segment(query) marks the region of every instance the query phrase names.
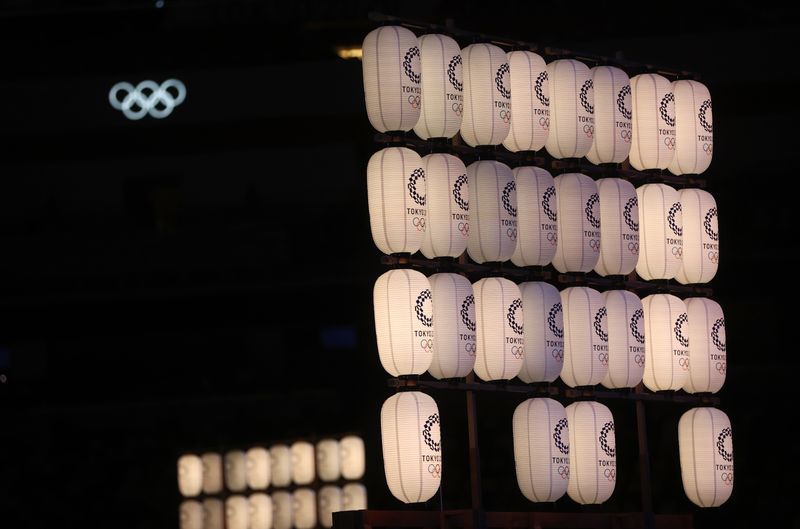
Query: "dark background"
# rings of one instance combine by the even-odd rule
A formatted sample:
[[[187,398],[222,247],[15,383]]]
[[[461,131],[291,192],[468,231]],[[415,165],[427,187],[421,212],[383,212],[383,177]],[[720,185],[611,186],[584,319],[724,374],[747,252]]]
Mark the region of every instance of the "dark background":
[[[726,313],[728,380],[717,396],[733,424],[736,482],[731,500],[718,509],[698,509],[683,496],[676,450],[677,420],[685,405],[650,404],[648,422],[656,513],[694,513],[696,527],[800,527],[800,517],[792,508],[800,451],[793,429],[797,416],[792,374],[799,366],[791,335],[796,323],[795,293],[797,68],[791,51],[798,32],[798,9],[732,1],[722,10],[698,7],[681,13],[674,4],[608,7],[533,3],[439,2],[332,3],[298,0],[282,5],[246,1],[0,2],[0,528],[57,527],[177,528],[176,459],[186,451],[220,450],[349,432],[362,433],[366,442],[370,509],[461,508],[469,507],[464,397],[457,392],[435,394],[442,416],[446,468],[441,495],[420,506],[403,506],[388,493],[380,463],[379,410],[390,391],[375,348],[371,287],[384,268],[370,236],[365,183],[366,162],[377,146],[364,109],[360,61],[338,59],[335,46],[359,43],[376,24],[368,15],[374,11],[462,29],[694,72],[711,89],[716,127],[714,161],[705,176],[718,204],[722,251],[719,272],[709,286]],[[510,427],[517,396],[478,395],[485,506],[488,510],[636,511],[640,509],[633,405],[613,401],[620,464],[617,490],[605,506],[580,507],[565,496],[554,505],[532,505],[518,491],[514,475]],[[187,99],[167,119],[130,121],[108,105],[107,94],[114,82],[173,78],[187,84]]]

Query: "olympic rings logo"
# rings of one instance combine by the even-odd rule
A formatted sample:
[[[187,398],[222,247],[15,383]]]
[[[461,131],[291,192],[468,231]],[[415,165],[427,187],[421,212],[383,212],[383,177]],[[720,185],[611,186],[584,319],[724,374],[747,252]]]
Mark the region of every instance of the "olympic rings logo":
[[[517,311],[522,308],[522,300],[519,298],[515,298],[509,306],[507,313],[507,319],[509,326],[515,334],[523,335],[523,324],[517,322],[516,319]]]
[[[548,218],[552,222],[557,222],[557,208],[552,202],[555,197],[556,191],[554,186],[549,186],[543,194],[542,199],[542,206],[544,211]]]
[[[634,357],[634,362],[638,367],[643,368],[645,364],[645,359],[644,355],[640,354],[636,354]]]
[[[732,486],[733,482],[733,472],[725,472],[721,473],[720,478],[723,482],[724,483],[729,486]]]
[[[516,346],[516,345],[511,347],[511,352],[513,357],[517,359],[521,359],[523,357],[524,353],[524,347],[522,346]]]
[[[599,214],[595,210],[595,206],[599,205],[599,193],[593,193],[588,199],[585,206],[585,211],[586,217],[592,227],[596,229],[600,229],[601,223]]]
[[[425,231],[426,218],[422,217],[413,217],[412,222],[413,226],[419,231]]]
[[[558,237],[556,232],[548,232],[546,237],[548,242],[550,242],[551,246],[556,246]]]
[[[109,102],[114,109],[121,110],[124,116],[131,120],[138,120],[149,114],[152,118],[161,119],[170,115],[174,109],[184,101],[186,96],[186,87],[182,82],[176,79],[169,79],[160,84],[150,80],[145,80],[134,86],[127,82],[120,82],[113,85],[108,95]],[[121,99],[119,94],[124,94]]]
[[[629,251],[634,255],[638,255],[639,251],[639,243],[637,242],[629,242],[627,246]]]
[[[664,95],[660,103],[660,115],[663,121],[670,127],[675,127],[675,117],[671,115],[670,111],[674,111],[674,94],[670,92]]]
[[[439,478],[441,473],[441,465],[439,464],[429,464],[428,468],[428,472],[435,478]]]
[[[511,119],[511,114],[510,110],[508,110],[502,109],[504,110],[500,110],[499,115],[501,119],[504,123],[510,123]]]
[[[422,98],[418,95],[409,95],[407,99],[408,99],[408,102],[413,109],[416,109],[420,107],[421,99]]]
[[[462,116],[463,112],[463,103],[452,103],[451,107],[454,113],[458,116]]]
[[[710,157],[713,153],[713,144],[709,143],[704,143],[702,148],[705,153]]]
[[[557,472],[560,477],[565,480],[569,479],[570,467],[565,465],[562,465],[558,467]]]
[[[548,117],[543,116],[539,118],[539,123],[543,130],[549,130],[550,124],[550,118]]]
[[[568,455],[569,453],[569,446],[568,442],[564,442],[562,435],[563,431],[568,425],[567,419],[562,417],[556,424],[554,428],[553,437],[554,443],[561,453]]]
[[[708,253],[708,257],[709,261],[713,264],[718,264],[719,255],[719,251],[709,251]]]
[[[688,317],[686,313],[682,313],[677,317],[674,328],[674,333],[679,343],[684,347],[689,347],[689,338],[682,334],[683,325],[688,323]]]
[[[505,86],[505,80],[506,76],[510,73],[510,68],[508,63],[503,63],[498,69],[496,73],[495,80],[495,84],[498,91],[504,99],[510,99],[511,95],[510,89]]]
[[[589,242],[589,247],[596,252],[600,252],[600,240],[598,239],[590,239]]]
[[[461,306],[460,313],[462,322],[470,331],[475,332],[476,328],[476,323],[470,317],[470,309],[474,303],[474,295],[470,294],[471,295],[466,296]]]
[[[609,434],[613,434],[615,431],[615,426],[613,421],[609,421],[604,424],[601,430],[599,437],[599,441],[601,448],[608,456],[612,458],[616,456],[616,449],[611,445],[616,443],[614,439],[614,443],[610,443],[608,439]]]
[[[462,193],[462,187],[468,183],[468,178],[466,174],[462,174],[457,177],[453,187],[452,193],[455,201],[459,208],[465,211],[469,211],[469,202],[463,198]]]
[[[629,325],[632,335],[638,343],[645,344],[645,339],[644,334],[639,327],[639,323],[643,321],[644,317],[643,310],[641,308],[634,311],[631,318]]]
[[[668,150],[674,150],[675,146],[675,138],[670,137],[666,137],[665,139],[664,137],[664,143],[666,146]]]
[[[422,168],[416,168],[409,177],[407,188],[411,197],[414,201],[416,203],[421,206],[425,206],[426,202],[426,195],[417,193],[417,183],[419,179],[425,180],[426,175]]]
[[[585,124],[583,127],[583,132],[586,134],[587,138],[593,138],[594,126],[589,124]]]
[[[432,327],[433,319],[432,317],[426,315],[424,309],[424,305],[426,301],[432,301],[432,293],[430,289],[424,289],[417,297],[415,305],[415,312],[418,320],[426,327]]]
[[[717,362],[715,366],[716,370],[722,375],[725,375],[727,369],[726,362]]]
[[[589,90],[592,90],[592,96],[593,94],[593,79],[587,79],[583,84],[580,90],[579,97],[581,105],[588,114],[593,114],[594,110],[593,105],[589,101]]]
[[[711,335],[712,341],[717,349],[722,352],[726,352],[726,344],[720,337],[720,331],[725,329],[725,322],[724,318],[718,318],[712,326],[712,330]]]
[[[551,352],[551,355],[556,361],[563,362],[564,352],[563,354],[563,349],[558,348],[554,348]]]
[[[682,248],[680,247],[672,247],[671,251],[672,255],[679,259],[682,259]]]
[[[726,462],[731,463],[733,462],[733,454],[726,449],[726,440],[732,437],[732,432],[731,427],[727,427],[721,430],[716,443],[718,452],[720,455]]]
[[[628,143],[630,143],[632,139],[632,132],[629,130],[625,129],[621,129],[620,132],[620,136],[623,142]]]
[[[544,93],[544,83],[548,81],[548,74],[546,70],[539,73],[535,81],[534,86],[534,91],[537,98],[542,105],[549,108],[549,99]],[[547,123],[549,127],[549,118]]]
[[[463,222],[459,222],[457,229],[464,237],[468,236],[469,230],[469,223]]]
[[[517,235],[517,229],[515,228],[508,228],[507,231],[507,237],[513,241],[516,241]]]
[[[689,363],[689,358],[685,357],[681,357],[678,361],[679,366],[685,371],[688,371],[690,362]]]
[[[433,340],[431,339],[422,339],[420,342],[420,347],[426,352],[431,352],[433,345]]]
[[[599,354],[598,352],[598,360],[602,366],[607,366],[608,364],[608,360],[609,356],[608,353],[604,352],[600,352]]]
[[[609,482],[615,482],[616,476],[616,470],[614,469],[608,469],[608,468],[604,470],[604,475]]]
[[[466,353],[470,356],[475,356],[476,352],[476,346],[475,342],[466,342],[464,345],[464,349]]]

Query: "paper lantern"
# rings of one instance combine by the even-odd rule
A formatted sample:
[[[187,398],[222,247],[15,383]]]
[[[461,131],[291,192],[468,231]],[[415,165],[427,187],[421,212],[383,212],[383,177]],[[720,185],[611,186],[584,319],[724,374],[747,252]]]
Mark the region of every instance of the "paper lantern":
[[[333,512],[337,512],[342,510],[342,491],[340,487],[332,485],[325,485],[319,489],[317,496],[318,502],[318,516],[320,525],[327,529],[333,527]]]
[[[426,180],[420,156],[413,150],[403,147],[387,147],[373,154],[369,160],[367,170],[368,205],[371,231],[373,241],[379,250],[385,254],[404,253],[415,253],[420,249],[425,233],[427,212],[426,205]]]
[[[449,36],[441,34],[424,34],[418,40],[420,52],[421,82],[420,116],[413,130],[421,139],[440,138],[451,138],[457,134],[461,126],[463,111],[463,87],[461,50],[457,42]]]
[[[645,362],[645,352],[644,313],[641,299],[635,293],[625,290],[614,289],[603,292],[603,302],[606,308],[608,343],[608,373],[600,383],[607,388],[632,388],[639,384],[643,377]]]
[[[473,368],[475,360],[475,334],[476,330],[474,298],[472,283],[465,276],[454,273],[435,273],[429,277],[434,305],[434,316],[436,340],[434,342],[432,361],[428,371],[435,379],[461,378],[466,376]]]
[[[313,529],[317,524],[317,500],[315,490],[307,487],[303,487],[295,490],[293,494],[293,521],[295,529]]]
[[[608,346],[607,311],[601,294],[593,288],[579,286],[566,288],[560,292],[563,309],[564,335],[564,361],[560,376],[564,383],[571,387],[596,385],[604,379],[608,372]]]
[[[524,314],[524,331],[525,351],[524,360],[518,376],[524,383],[545,382],[553,382],[561,373],[564,355],[564,331],[562,306],[560,293],[556,287],[549,283],[538,281],[527,281],[519,284]]]
[[[323,439],[316,444],[316,461],[317,473],[321,481],[328,482],[339,480],[341,473],[340,459],[339,450],[340,450],[339,441],[335,439]]]
[[[682,232],[683,248],[681,265],[675,275],[675,279],[682,284],[698,284],[707,283],[714,278],[718,270],[719,250],[718,212],[715,198],[707,191],[695,188],[683,188],[678,193],[682,214]]]
[[[531,166],[521,166],[512,170],[517,192],[517,242],[511,260],[517,267],[549,265],[555,255],[558,237],[556,192],[553,178],[547,170]]]
[[[305,441],[296,441],[290,446],[292,463],[291,464],[292,480],[295,485],[307,485],[311,483],[315,480],[315,448],[312,443]]]
[[[270,448],[272,481],[272,486],[277,487],[288,487],[292,482],[292,465],[291,450],[289,446],[284,444],[276,444]]]
[[[342,510],[363,510],[367,509],[367,489],[362,483],[347,483],[342,488]]]
[[[220,454],[212,452],[203,453],[201,457],[203,468],[203,493],[208,494],[216,494],[221,492],[223,488],[223,459]]]
[[[463,63],[463,80],[464,110],[460,133],[464,141],[471,147],[495,145],[500,145],[506,138],[510,130],[511,114],[511,100],[510,69],[506,54],[500,47],[489,43],[477,43],[466,46],[461,52]]]
[[[404,375],[424,373],[431,364],[434,339],[432,297],[430,282],[424,274],[412,269],[391,269],[379,276],[373,288],[373,305],[378,351],[382,366],[393,377]]]
[[[385,477],[390,491],[394,497],[406,504],[424,502],[431,498],[439,488],[442,469],[442,455],[439,412],[435,401],[425,393],[414,391],[396,393],[384,402],[381,411],[381,436]]]
[[[515,251],[517,238],[517,196],[514,176],[510,168],[502,162],[490,160],[482,160],[471,163],[467,168],[468,183],[470,191],[470,215],[472,223],[468,235],[467,251],[470,258],[478,263],[507,261]]]
[[[627,275],[634,271],[638,261],[639,251],[639,221],[638,200],[635,188],[629,181],[618,178],[602,178],[597,181],[600,209],[600,217],[602,221],[600,232],[600,251],[597,263],[593,269],[601,276],[618,275]]]
[[[558,402],[549,398],[531,398],[518,405],[513,416],[513,443],[515,466],[518,486],[525,497],[534,502],[553,502],[562,497],[567,490],[570,473],[570,462],[569,429],[564,407]]]
[[[239,492],[243,490],[247,487],[246,478],[246,456],[244,451],[238,450],[232,450],[225,453],[224,460],[224,473],[225,483],[229,491]]]
[[[203,529],[204,521],[204,512],[202,503],[196,500],[186,500],[181,503],[179,509],[179,525],[180,529]]]
[[[427,212],[425,230],[420,250],[423,255],[430,259],[438,257],[460,257],[467,247],[470,220],[469,211],[469,189],[466,168],[460,159],[452,155],[441,153],[428,154],[422,158],[422,166],[425,175]]]
[[[520,289],[514,282],[501,277],[486,277],[473,283],[475,302],[476,342],[476,356],[473,373],[484,381],[509,380],[517,376],[522,367],[524,356],[524,315]]]
[[[689,356],[689,375],[682,389],[689,393],[709,392],[714,394],[721,389],[725,381],[727,368],[726,345],[725,320],[722,308],[716,301],[705,297],[692,297],[685,300],[688,320]]]
[[[593,143],[594,129],[594,91],[590,70],[584,63],[571,59],[559,59],[551,62],[546,66],[550,85],[550,99],[551,125],[545,146],[548,153],[556,159],[583,157],[588,153]]]
[[[356,435],[348,435],[341,438],[339,444],[342,478],[348,480],[357,480],[363,478],[365,471],[365,461],[366,457],[364,443],[363,439]]]
[[[252,447],[246,451],[246,479],[247,485],[250,489],[257,490],[265,489],[269,486],[271,477],[270,455],[268,450],[263,447]]]
[[[225,513],[226,529],[248,529],[250,524],[250,507],[247,497],[240,495],[233,495],[225,498]]]
[[[707,86],[697,81],[687,79],[674,81],[671,86],[674,97],[675,121],[675,153],[668,170],[676,175],[693,174],[700,174],[706,171],[710,165],[713,153],[713,126],[711,98]]]
[[[203,491],[203,462],[201,458],[194,454],[184,454],[178,460],[177,468],[178,472],[178,487],[181,494],[186,497],[192,497],[197,496]]]
[[[273,510],[271,497],[264,493],[254,493],[249,496],[250,512],[250,529],[272,529],[273,521]]]
[[[594,131],[591,148],[586,155],[587,160],[596,165],[605,164],[617,164],[622,162],[628,157],[631,145],[632,126],[631,122],[632,114],[630,101],[631,92],[630,79],[624,71],[616,67],[603,65],[591,68],[591,74],[594,93]]]
[[[733,489],[734,467],[732,432],[730,420],[723,411],[710,407],[701,407],[688,410],[681,417],[678,424],[678,434],[681,474],[685,494],[695,504],[701,507],[717,507],[728,501]]]
[[[682,207],[677,190],[667,185],[659,183],[642,184],[636,189],[639,208],[639,255],[635,269],[638,275],[645,281],[657,279],[673,279],[681,266],[683,251],[683,232]]]
[[[535,53],[523,50],[508,52],[507,57],[509,66],[512,116],[509,133],[502,143],[510,152],[537,151],[543,148],[548,136],[550,119],[549,110],[549,87],[547,67],[543,58]]]
[[[410,131],[420,118],[421,88],[420,52],[416,35],[407,28],[397,25],[388,25],[376,28],[368,33],[362,43],[362,71],[365,101],[368,119],[373,127],[380,132]]]
[[[645,369],[643,379],[644,385],[652,391],[675,390],[681,389],[687,381],[690,367],[689,348],[690,344],[688,318],[686,306],[683,300],[671,294],[661,293],[646,296],[642,300],[644,314],[645,342]]]
[[[670,81],[661,75],[653,73],[644,73],[632,77],[630,81],[631,91],[632,126],[631,145],[629,156],[629,162],[633,168],[640,171],[650,169],[666,169],[672,161],[675,153],[675,129],[676,121],[674,99]]]
[[[579,173],[565,173],[555,177],[554,182],[557,207],[557,229],[558,235],[556,249],[552,264],[560,272],[590,272],[596,265],[600,255],[601,235],[601,216],[598,187],[594,179]]]
[[[223,529],[225,521],[225,513],[224,504],[222,500],[215,498],[206,498],[203,502],[203,509],[204,513],[203,522],[203,529]]]
[[[616,481],[616,445],[614,420],[610,409],[599,402],[589,401],[579,401],[566,406],[566,413],[569,431],[570,473],[567,492],[570,498],[580,504],[601,504],[608,500],[614,492]]]
[[[285,490],[279,490],[272,493],[273,515],[273,529],[292,529],[294,524],[294,504],[292,492]]]

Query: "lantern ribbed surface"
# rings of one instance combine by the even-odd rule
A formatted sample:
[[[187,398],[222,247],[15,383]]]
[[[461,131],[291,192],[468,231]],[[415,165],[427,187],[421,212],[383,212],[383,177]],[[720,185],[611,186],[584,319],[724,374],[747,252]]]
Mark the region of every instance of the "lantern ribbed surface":
[[[293,525],[294,529],[314,529],[317,525],[317,502],[316,491],[308,487],[302,487],[294,490],[293,495]]]
[[[524,310],[524,331],[525,351],[524,360],[518,376],[524,383],[545,382],[554,382],[562,371],[564,353],[564,333],[563,314],[560,291],[550,283],[539,281],[527,281],[519,284]]]
[[[704,173],[710,165],[713,155],[713,126],[711,98],[708,88],[703,84],[694,80],[685,79],[672,82],[671,88],[675,99],[675,155],[668,169],[672,173],[676,175],[694,174],[695,175]]]
[[[636,188],[639,213],[639,254],[635,269],[638,275],[645,281],[657,279],[674,279],[680,268],[683,256],[683,231],[682,208],[678,192],[671,186],[659,183],[648,183]]]
[[[265,489],[270,485],[271,475],[270,457],[269,452],[265,447],[252,447],[246,451],[246,479],[247,487],[253,490],[261,490]]]
[[[435,324],[434,329],[436,338],[434,341],[432,359],[428,372],[436,379],[444,379],[465,377],[474,368],[476,341],[475,304],[472,284],[464,275],[443,272],[432,274],[429,278],[434,303],[433,316]]]
[[[557,201],[554,180],[548,170],[532,166],[521,166],[511,170],[515,180],[517,203],[517,242],[510,261],[518,266],[545,266],[551,263],[555,254],[558,240]]]
[[[471,163],[467,168],[468,183],[470,192],[470,226],[467,245],[467,251],[470,258],[477,263],[508,261],[516,250],[517,238],[517,198],[516,185],[513,173],[507,165],[501,162],[490,160],[481,160]]]
[[[225,525],[226,529],[248,529],[250,525],[250,506],[246,497],[238,494],[229,496],[225,500]]]
[[[246,455],[244,451],[240,450],[232,450],[225,453],[224,460],[224,474],[225,484],[228,490],[236,492],[241,492],[247,487],[246,478]]]
[[[672,161],[675,153],[675,128],[676,122],[674,98],[670,81],[661,75],[653,73],[644,73],[632,77],[630,81],[631,90],[632,132],[629,162],[634,169],[641,171],[651,169],[666,169]]]
[[[216,498],[207,498],[203,500],[203,509],[204,513],[203,518],[203,529],[223,529],[225,522],[225,512],[223,500]]]
[[[564,334],[564,361],[560,376],[564,383],[571,387],[597,385],[604,379],[608,371],[608,338],[606,309],[601,293],[590,287],[577,286],[564,288],[560,293],[563,310]]]
[[[547,64],[550,92],[550,129],[545,146],[548,153],[556,159],[584,157],[592,147],[594,132],[594,96],[593,83],[588,65],[574,59],[558,59]]]
[[[201,455],[203,467],[203,481],[202,492],[205,494],[215,494],[220,493],[223,489],[223,460],[222,455],[214,452],[207,452]]]
[[[645,369],[642,382],[650,391],[680,390],[687,381],[690,367],[689,351],[690,341],[688,315],[684,301],[672,294],[658,293],[646,296],[642,300],[644,315],[645,343]]]
[[[361,437],[354,435],[348,435],[341,438],[339,444],[342,478],[348,480],[358,480],[364,477],[366,461],[366,457],[364,441]]]
[[[725,383],[727,367],[725,320],[723,311],[719,303],[706,297],[690,297],[685,300],[688,318],[689,352],[689,376],[682,389],[689,393],[717,393]]]
[[[601,234],[601,215],[599,194],[597,183],[589,176],[579,173],[564,173],[555,177],[554,182],[557,206],[557,240],[556,251],[552,261],[553,266],[560,272],[590,272],[596,265],[600,256]]]
[[[192,454],[184,454],[179,458],[177,466],[178,474],[178,487],[181,494],[185,497],[191,497],[198,496],[203,490],[203,462],[199,455]]]
[[[285,490],[278,490],[272,493],[273,513],[273,529],[292,529],[294,525],[294,503],[291,491]]]
[[[524,50],[518,50],[507,53],[510,75],[511,105],[512,116],[509,133],[502,144],[511,152],[530,151],[537,151],[543,148],[549,134],[549,87],[547,65],[542,57],[536,53]]]
[[[711,407],[699,407],[690,409],[681,416],[678,425],[678,434],[681,474],[684,491],[689,500],[700,507],[717,507],[723,504],[729,499],[733,489],[734,468],[732,432],[730,420],[724,411]]]
[[[604,387],[611,388],[633,388],[641,382],[643,377],[645,364],[645,352],[644,313],[641,299],[631,291],[619,289],[607,290],[602,294],[607,316],[608,348],[608,373],[601,382]]]
[[[333,526],[333,512],[337,512],[342,510],[342,491],[340,487],[333,485],[325,485],[319,489],[317,496],[317,503],[319,524],[324,528],[328,529]]]
[[[179,507],[179,525],[180,529],[203,529],[204,525],[204,512],[202,502],[195,500],[184,500]]]
[[[710,282],[715,276],[718,270],[719,262],[719,242],[718,211],[716,201],[710,193],[702,189],[694,188],[683,188],[678,193],[682,216],[682,256],[681,265],[675,275],[675,279],[682,284],[704,284]]]
[[[461,51],[457,42],[451,37],[441,34],[425,34],[418,38],[420,52],[421,82],[420,116],[413,130],[421,139],[440,138],[451,138],[457,134],[461,126],[463,111],[463,88]]]
[[[518,486],[523,495],[532,502],[554,502],[566,494],[570,472],[570,463],[569,428],[567,423],[566,412],[562,404],[550,398],[530,398],[518,405],[513,415],[513,443],[515,467]]]
[[[590,150],[586,155],[587,160],[596,165],[605,164],[617,164],[623,162],[628,156],[630,151],[632,130],[631,91],[630,80],[627,74],[621,69],[611,66],[598,66],[591,69],[594,94],[594,133]]]
[[[249,496],[250,512],[250,529],[272,529],[273,521],[273,510],[271,497],[264,493],[254,493]]]
[[[296,485],[307,485],[313,482],[316,476],[315,463],[316,458],[314,445],[306,441],[296,441],[290,446],[292,462],[291,468],[292,476],[292,482]]]
[[[633,185],[629,181],[619,178],[602,178],[596,181],[598,189],[601,224],[600,235],[600,251],[597,263],[593,269],[601,276],[618,275],[627,275],[634,271],[638,261],[639,251],[639,214],[637,193]]]
[[[511,114],[511,101],[510,70],[506,54],[500,47],[489,43],[477,43],[466,46],[461,52],[463,66],[464,110],[460,133],[465,143],[471,147],[499,145],[505,140],[510,130]]]
[[[324,439],[317,442],[315,449],[316,455],[316,466],[319,479],[324,482],[328,482],[337,481],[341,475],[340,448],[338,439]]]
[[[616,483],[616,443],[614,418],[609,408],[599,402],[589,401],[578,401],[566,406],[566,413],[569,431],[570,471],[567,492],[570,498],[580,504],[602,504],[610,498],[614,491]]]
[[[275,487],[288,487],[292,484],[291,450],[289,446],[284,444],[277,444],[270,447],[272,478],[272,485]]]
[[[362,510],[367,509],[368,502],[367,499],[367,489],[362,483],[347,483],[342,488],[342,510]]]
[[[427,212],[425,230],[420,250],[425,257],[431,259],[438,257],[460,257],[466,250],[470,225],[469,205],[470,197],[468,181],[465,165],[458,157],[443,153],[432,153],[421,158],[426,184],[426,202]]]
[[[500,277],[487,277],[473,283],[475,302],[476,342],[476,354],[474,372],[477,377],[484,381],[509,380],[517,376],[522,366],[524,358],[524,315],[520,289],[513,281]]]

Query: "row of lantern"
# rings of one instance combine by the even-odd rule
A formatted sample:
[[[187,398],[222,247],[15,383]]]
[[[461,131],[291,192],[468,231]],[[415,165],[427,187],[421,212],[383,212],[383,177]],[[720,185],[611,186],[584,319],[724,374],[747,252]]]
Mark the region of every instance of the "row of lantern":
[[[559,291],[553,284],[539,281],[515,282],[501,277],[487,277],[472,283],[464,276],[456,273],[435,273],[428,277],[413,269],[392,269],[379,276],[373,287],[373,306],[378,351],[382,367],[392,376],[429,374],[438,379],[465,377],[471,370],[483,381],[519,379],[525,383],[552,382],[559,377],[570,387],[600,385],[610,388],[631,388],[642,382],[650,391],[683,390],[691,393],[719,391],[725,380],[727,364],[724,314],[718,302],[706,297],[690,297],[684,300],[667,293],[653,293],[641,299],[634,293],[620,288],[601,292],[586,286],[572,286]]]
[[[627,159],[636,170],[667,169],[675,175],[703,173],[710,165],[713,149],[713,125],[709,90],[704,84],[690,79],[671,81],[657,73],[642,73],[631,78],[620,68],[604,65],[591,68],[575,59],[558,59],[548,63],[537,53],[521,50],[507,52],[492,43],[474,43],[461,49],[455,40],[444,34],[427,34],[417,38],[413,32],[401,26],[382,26],[368,33],[362,44],[364,94],[369,122],[380,132],[413,131],[422,139],[454,137],[458,133],[469,146],[502,145],[512,152],[545,150],[556,159],[585,157],[594,164],[619,163]]]
[[[580,173],[565,173],[553,177],[546,169],[530,166],[513,168],[496,160],[478,160],[466,166],[458,157],[443,153],[435,153],[420,157],[414,150],[404,147],[387,147],[373,154],[368,162],[367,185],[370,226],[373,242],[385,254],[421,252],[426,258],[459,257],[465,252],[477,263],[510,261],[517,266],[542,266],[551,264],[560,272],[595,272],[602,276],[631,274],[634,270],[643,280],[674,279],[683,284],[707,283],[716,275],[719,259],[718,217],[716,201],[708,191],[697,188],[676,189],[664,183],[647,183],[636,187],[625,179],[610,177],[597,180]]]
[[[224,499],[214,497],[184,500],[179,507],[179,529],[314,529],[318,527],[331,528],[333,524],[333,512],[356,510],[363,510],[367,508],[367,489],[362,483],[354,482],[341,485],[325,485],[317,490],[306,487],[297,488],[293,491],[280,490],[270,493],[258,492],[247,495],[241,494],[231,495]]]

